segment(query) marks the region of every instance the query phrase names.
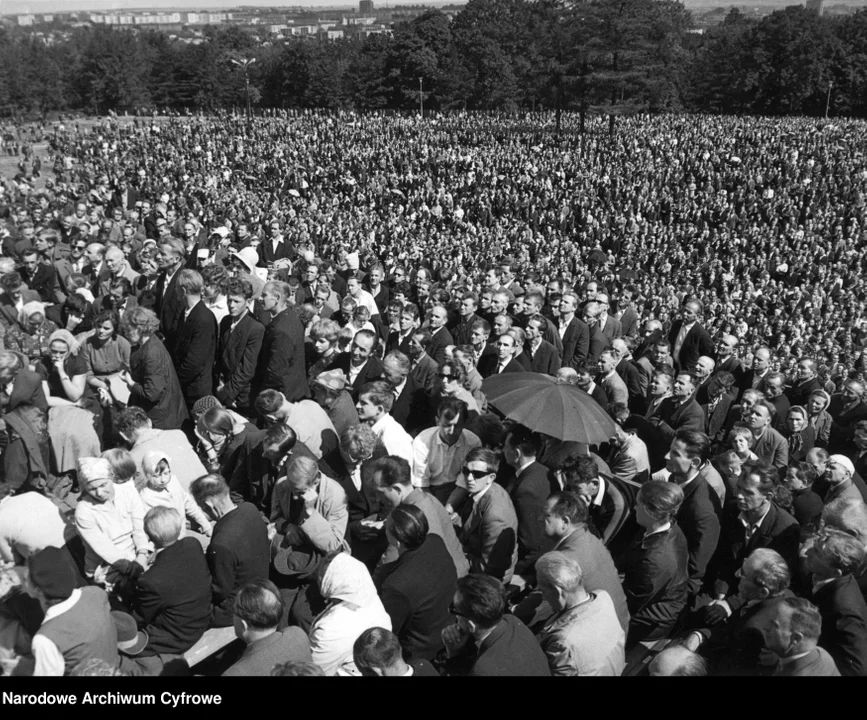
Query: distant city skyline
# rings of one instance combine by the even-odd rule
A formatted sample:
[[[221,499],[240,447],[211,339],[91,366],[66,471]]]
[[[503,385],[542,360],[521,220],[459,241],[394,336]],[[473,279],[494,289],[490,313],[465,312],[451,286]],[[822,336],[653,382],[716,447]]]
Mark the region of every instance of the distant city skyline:
[[[90,11],[96,12],[162,10],[170,9],[174,11],[219,9],[223,11],[233,8],[266,7],[270,8],[297,7],[320,9],[327,8],[358,10],[358,0],[302,0],[298,2],[283,0],[184,0],[180,3],[175,0],[0,0],[0,14],[35,14]],[[426,5],[437,6],[449,4],[464,4],[465,0],[439,0],[398,2],[394,0],[374,0],[375,8],[399,5]]]

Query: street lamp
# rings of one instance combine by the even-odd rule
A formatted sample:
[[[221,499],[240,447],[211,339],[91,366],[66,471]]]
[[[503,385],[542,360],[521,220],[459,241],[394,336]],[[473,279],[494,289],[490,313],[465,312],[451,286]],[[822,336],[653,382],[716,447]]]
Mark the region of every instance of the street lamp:
[[[248,72],[249,66],[256,62],[256,58],[244,58],[242,59],[231,59],[231,62],[236,65],[243,68],[245,79],[245,94],[246,112],[248,123],[250,123],[252,118],[249,90],[249,77]]]

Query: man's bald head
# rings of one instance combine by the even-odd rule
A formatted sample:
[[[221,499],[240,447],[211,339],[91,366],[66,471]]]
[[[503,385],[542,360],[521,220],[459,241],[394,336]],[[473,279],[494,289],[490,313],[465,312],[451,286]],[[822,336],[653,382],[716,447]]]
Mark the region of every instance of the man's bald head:
[[[702,657],[682,646],[669,647],[658,654],[649,665],[650,676],[668,677],[675,676],[707,676],[707,663]]]

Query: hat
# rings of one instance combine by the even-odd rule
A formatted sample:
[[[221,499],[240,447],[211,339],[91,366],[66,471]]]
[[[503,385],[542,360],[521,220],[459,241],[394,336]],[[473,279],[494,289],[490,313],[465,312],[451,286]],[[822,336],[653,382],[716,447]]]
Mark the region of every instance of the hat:
[[[231,251],[229,252],[243,262],[251,274],[254,273],[259,261],[259,257],[257,251],[251,247],[246,247],[238,251]]]
[[[320,373],[314,380],[314,382],[330,390],[338,392],[344,390],[347,382],[344,372],[340,368]]]
[[[855,468],[853,463],[848,457],[839,454],[835,454],[830,456],[827,463],[828,465],[835,464],[842,466],[846,469],[852,478],[855,474]]]
[[[217,235],[222,238],[226,238],[229,234],[229,230],[222,226],[214,229],[211,233],[213,235]]]
[[[126,613],[118,611],[113,611],[110,613],[115,625],[117,633],[117,647],[119,651],[126,655],[136,655],[143,651],[147,645],[149,640],[148,634],[143,631],[139,631],[135,620],[132,616]]]
[[[108,460],[102,458],[90,457],[83,457],[78,459],[78,474],[80,483],[85,484],[97,479],[106,478],[114,481],[114,475]]]
[[[216,408],[223,408],[222,404],[216,397],[209,395],[210,396],[205,396],[196,401],[192,407],[192,414],[197,417],[207,412],[208,410]]]
[[[275,570],[282,575],[293,576],[303,579],[309,578],[316,570],[322,557],[315,552],[285,546],[285,539],[278,534],[272,542],[273,565]]]
[[[28,567],[30,582],[44,594],[46,598],[64,600],[71,596],[76,585],[76,574],[67,554],[59,548],[53,547],[47,547],[42,550],[31,555],[28,561]]]
[[[346,254],[345,260],[346,264],[349,269],[355,270],[359,270],[359,255],[357,252]]]

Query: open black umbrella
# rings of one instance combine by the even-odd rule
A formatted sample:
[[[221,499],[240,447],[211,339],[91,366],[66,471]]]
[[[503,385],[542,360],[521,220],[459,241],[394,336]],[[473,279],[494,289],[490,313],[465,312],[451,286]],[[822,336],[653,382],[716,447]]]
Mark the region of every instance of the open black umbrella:
[[[601,406],[589,395],[575,386],[559,383],[553,378],[544,374],[521,372],[494,375],[484,380],[482,389],[489,403],[507,417],[533,430],[561,440],[595,444],[607,442],[614,434],[614,422]]]

